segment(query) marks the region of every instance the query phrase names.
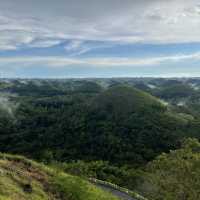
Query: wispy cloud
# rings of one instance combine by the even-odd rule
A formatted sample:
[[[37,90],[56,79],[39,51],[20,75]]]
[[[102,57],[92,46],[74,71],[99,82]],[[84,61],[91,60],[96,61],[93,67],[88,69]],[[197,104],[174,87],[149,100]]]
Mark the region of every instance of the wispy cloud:
[[[200,31],[199,27],[200,19],[200,9],[198,0],[192,0],[183,2],[182,0],[167,1],[161,0],[150,1],[144,0],[124,0],[122,5],[120,0],[111,0],[93,1],[87,0],[83,1],[79,0],[72,1],[68,0],[61,0],[58,2],[46,0],[39,2],[38,0],[30,1],[21,0],[20,4],[12,0],[0,1],[0,9],[1,13],[0,20],[0,50],[9,50],[18,49],[22,47],[48,47],[56,45],[65,40],[72,40],[71,46],[65,46],[66,50],[71,51],[78,50],[74,53],[80,54],[96,48],[89,46],[82,47],[82,41],[108,41],[122,43],[173,43],[200,42]],[[39,41],[34,44],[33,41]]]
[[[107,43],[103,42],[101,43],[93,42],[89,41],[91,42],[80,40],[73,40],[65,46],[65,49],[69,56],[72,56],[70,57],[81,55],[91,51],[94,50],[105,48],[110,48],[114,46],[116,44],[112,43]]]
[[[47,39],[42,39],[33,41],[29,43],[29,47],[34,48],[45,48],[54,46],[58,45],[63,41],[60,39],[61,40],[57,39],[51,39],[45,38]]]
[[[200,60],[200,52],[195,52],[197,53],[189,54],[183,54],[168,56],[153,57],[147,58],[139,58],[117,57],[109,57],[87,58],[69,58],[57,56],[56,58],[55,56],[41,57],[36,56],[30,57],[0,57],[0,66],[6,65],[13,66],[11,65],[18,66],[22,66],[20,65],[27,66],[37,65],[39,64],[43,66],[52,67],[56,68],[57,67],[64,67],[76,65],[82,66],[87,66],[87,65],[95,67],[124,66],[128,66],[132,67],[160,65],[161,64],[166,63],[171,64],[169,63],[179,62],[187,60]]]
[[[123,5],[121,0],[59,0],[59,2],[51,0],[20,0],[20,3],[13,0],[1,1],[0,4],[0,72],[5,72],[10,76],[20,75],[26,68],[29,74],[35,76],[42,73],[46,75],[50,71],[65,71],[69,68],[72,72],[74,68],[79,69],[80,74],[83,73],[83,68],[87,71],[92,70],[94,74],[98,71],[104,72],[108,69],[112,75],[111,69],[126,69],[126,75],[129,69],[133,69],[136,71],[144,66],[145,69],[151,69],[151,66],[156,66],[164,71],[168,68],[163,65],[177,66],[182,65],[184,61],[194,66],[193,71],[198,71],[198,64],[200,60],[200,52],[197,52],[200,44],[200,7],[199,0],[192,0],[188,1],[178,0],[123,0]],[[190,73],[191,68],[187,68],[185,63],[185,69],[184,73]]]

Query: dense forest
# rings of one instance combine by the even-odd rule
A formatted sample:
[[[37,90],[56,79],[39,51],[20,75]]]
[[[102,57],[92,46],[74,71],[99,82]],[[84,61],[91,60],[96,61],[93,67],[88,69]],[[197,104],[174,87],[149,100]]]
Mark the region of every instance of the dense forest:
[[[93,177],[111,182],[140,192],[154,199],[163,199],[163,195],[170,199],[184,199],[182,196],[174,197],[174,193],[179,193],[178,189],[172,192],[167,185],[176,184],[179,179],[179,167],[185,167],[195,161],[199,156],[193,145],[199,150],[198,140],[200,136],[200,79],[137,79],[92,79],[80,80],[76,79],[62,80],[1,80],[0,87],[0,152],[24,155],[32,159],[58,166],[69,173],[85,177]],[[146,190],[145,184],[159,189],[152,193]],[[166,175],[161,171],[167,168],[172,169],[175,164],[177,172],[172,170]],[[185,199],[199,199],[192,196]],[[175,177],[168,180],[167,175]],[[157,182],[162,180],[165,175],[164,182]]]

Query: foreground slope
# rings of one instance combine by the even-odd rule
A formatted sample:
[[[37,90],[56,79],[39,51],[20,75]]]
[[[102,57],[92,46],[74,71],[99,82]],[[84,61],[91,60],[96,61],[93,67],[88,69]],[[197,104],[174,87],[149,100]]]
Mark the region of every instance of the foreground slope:
[[[45,166],[18,156],[13,156],[4,154],[0,154],[0,200],[62,200],[109,200],[118,200],[110,194],[102,191],[86,181],[80,178],[72,176],[62,172],[54,170]]]

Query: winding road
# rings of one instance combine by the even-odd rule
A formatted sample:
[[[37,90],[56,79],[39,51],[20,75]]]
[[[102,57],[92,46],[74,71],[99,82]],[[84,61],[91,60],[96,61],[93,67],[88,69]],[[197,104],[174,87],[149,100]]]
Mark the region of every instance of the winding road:
[[[101,184],[102,183],[93,183],[93,184],[102,189],[105,191],[111,192],[112,194],[118,197],[122,200],[137,200],[135,199],[127,194],[127,193],[119,191],[119,190],[113,188],[113,187]]]

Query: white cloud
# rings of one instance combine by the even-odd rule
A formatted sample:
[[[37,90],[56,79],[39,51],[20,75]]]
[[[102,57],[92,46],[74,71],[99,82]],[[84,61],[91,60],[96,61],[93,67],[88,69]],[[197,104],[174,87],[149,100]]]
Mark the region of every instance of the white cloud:
[[[96,47],[92,46],[89,46],[84,44],[84,41],[78,40],[72,40],[71,42],[64,47],[66,51],[66,52],[70,54],[70,56],[74,56],[83,54],[90,51]]]
[[[114,46],[114,44],[100,43],[101,44],[97,43],[91,42],[80,40],[72,40],[71,42],[64,47],[67,53],[69,53],[69,56],[75,56],[83,54],[91,51],[96,49],[105,48],[109,48]]]
[[[0,50],[12,49],[16,49],[23,46],[28,47],[48,47],[56,45],[65,40],[73,40],[72,45],[65,48],[79,54],[92,50],[94,48],[90,46],[83,47],[81,41],[89,41],[87,40],[120,43],[134,43],[138,42],[147,43],[173,43],[200,42],[200,31],[199,27],[200,23],[200,13],[199,0],[192,0],[188,1],[178,0],[156,0],[152,1],[146,0],[100,0],[60,0],[59,2],[51,0],[22,0],[19,2],[12,0],[0,1]],[[32,41],[40,41],[35,43]]]
[[[63,41],[61,40],[56,39],[58,40],[43,39],[42,39],[38,41],[33,41],[33,42],[29,44],[29,47],[35,48],[33,47],[38,48],[42,48],[51,47],[59,44]]]
[[[71,41],[66,47],[65,45],[65,49],[68,51],[73,51],[79,49],[80,49],[81,45],[82,45],[83,41],[77,40],[73,41]]]
[[[184,54],[168,56],[159,57],[147,58],[138,58],[116,57],[107,57],[101,58],[103,57],[95,58],[71,58],[51,56],[47,57],[40,57],[36,56],[30,57],[0,57],[0,66],[7,66],[12,67],[13,65],[16,69],[19,66],[35,66],[39,65],[41,66],[57,68],[61,67],[76,66],[88,66],[97,67],[128,66],[132,67],[149,66],[156,66],[165,63],[169,64],[171,63],[184,61],[189,60],[195,60],[199,61],[200,59],[200,52],[195,52],[197,53],[189,54]]]

